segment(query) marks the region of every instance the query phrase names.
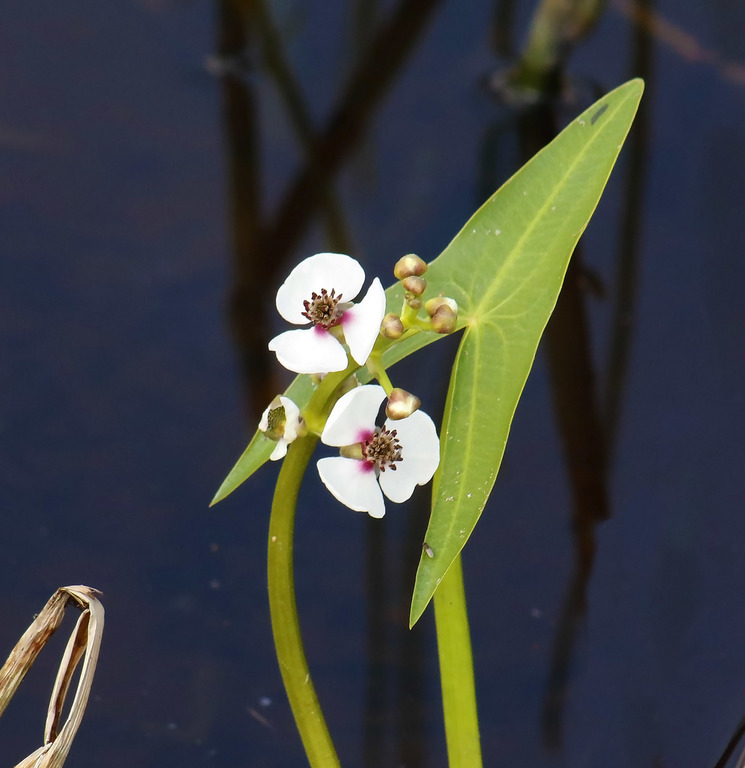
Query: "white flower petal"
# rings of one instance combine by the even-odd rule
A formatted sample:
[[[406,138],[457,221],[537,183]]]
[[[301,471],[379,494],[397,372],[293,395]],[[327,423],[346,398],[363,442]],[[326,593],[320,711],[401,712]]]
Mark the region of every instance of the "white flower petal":
[[[370,353],[379,334],[381,322],[385,314],[386,306],[385,292],[379,279],[375,278],[365,296],[361,301],[345,311],[342,318],[342,325],[346,341],[349,347],[351,355],[358,364],[364,365]]]
[[[270,461],[275,461],[284,458],[287,452],[288,444],[288,440],[280,439],[277,443],[273,451],[270,456]]]
[[[383,496],[375,477],[375,472],[366,467],[365,463],[357,460],[340,457],[321,458],[317,463],[317,468],[322,481],[335,498],[343,504],[357,511],[367,511],[371,516],[379,518],[384,516],[385,508]]]
[[[405,419],[394,421],[386,421],[386,429],[396,429],[401,448],[402,460],[396,463],[396,472],[388,469],[380,474],[379,481],[384,493],[392,502],[401,503],[410,497],[416,485],[424,485],[431,479],[439,463],[439,441],[433,421],[427,414],[421,411],[417,411]]]
[[[276,307],[282,317],[294,324],[304,324],[309,321],[303,316],[305,300],[309,300],[313,292],[319,293],[325,288],[329,293],[334,290],[337,297],[342,293],[344,301],[352,301],[359,293],[364,282],[364,270],[356,260],[344,254],[330,253],[319,253],[302,261],[293,269],[277,292]]]
[[[374,432],[376,419],[382,402],[385,398],[385,392],[382,386],[376,385],[365,385],[354,389],[344,394],[334,406],[328,418],[321,437],[322,442],[331,446],[342,446],[351,445],[365,440]]]
[[[300,411],[297,405],[289,398],[280,395],[279,400],[285,411],[285,422],[283,439],[288,443],[292,442],[297,438],[299,431],[301,422]]]
[[[271,403],[264,411],[261,417],[258,428],[261,432],[265,432],[268,430],[269,422],[269,415],[272,408]]]
[[[417,484],[415,478],[407,472],[403,461],[396,464],[397,470],[393,471],[389,468],[381,472],[378,479],[381,487],[387,498],[396,503],[402,503],[410,498]]]
[[[273,338],[269,343],[268,348],[276,353],[278,361],[285,367],[297,373],[326,373],[344,370],[348,364],[347,355],[343,347],[335,337],[328,332],[316,327],[287,331]]]

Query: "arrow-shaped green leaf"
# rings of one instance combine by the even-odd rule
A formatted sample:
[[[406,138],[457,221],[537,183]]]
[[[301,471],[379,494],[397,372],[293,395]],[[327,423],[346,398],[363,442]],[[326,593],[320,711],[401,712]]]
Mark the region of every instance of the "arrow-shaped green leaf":
[[[433,486],[433,509],[425,540],[435,557],[421,556],[409,619],[412,625],[418,620],[441,580],[471,534],[495,483],[515,409],[534,359],[540,337],[557,300],[569,259],[597,204],[634,117],[643,89],[643,81],[634,79],[605,96],[576,119],[496,192],[473,216],[444,252],[431,264],[426,277],[433,293],[441,292],[459,301],[459,321],[465,328],[452,373],[441,433],[441,463]]]

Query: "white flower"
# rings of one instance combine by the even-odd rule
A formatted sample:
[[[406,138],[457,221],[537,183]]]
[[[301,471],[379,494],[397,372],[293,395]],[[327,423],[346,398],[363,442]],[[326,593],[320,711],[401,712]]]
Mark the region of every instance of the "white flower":
[[[289,398],[282,396],[277,396],[263,413],[259,425],[259,430],[263,432],[265,436],[277,443],[269,459],[273,461],[283,458],[287,452],[287,446],[299,436],[306,434],[305,422],[301,416],[298,406]]]
[[[439,463],[439,442],[434,423],[428,415],[418,410],[407,417],[394,422],[387,420],[382,428],[376,427],[375,421],[385,396],[383,388],[377,385],[367,385],[355,389],[342,396],[334,406],[323,431],[321,439],[327,445],[343,447],[342,456],[319,459],[317,463],[319,475],[328,489],[340,502],[357,511],[366,511],[373,517],[382,517],[385,513],[384,495],[393,502],[401,503],[411,496],[416,485],[423,485],[431,479]]]
[[[296,266],[279,289],[276,298],[276,306],[283,318],[296,325],[311,323],[310,327],[281,333],[269,342],[269,349],[275,352],[280,363],[290,370],[299,373],[324,373],[343,370],[348,366],[347,356],[340,340],[341,330],[354,360],[362,366],[366,362],[380,330],[380,324],[385,313],[385,294],[379,279],[375,278],[363,299],[357,305],[351,302],[359,293],[365,281],[364,270],[356,260],[344,254],[320,253],[306,259]]]

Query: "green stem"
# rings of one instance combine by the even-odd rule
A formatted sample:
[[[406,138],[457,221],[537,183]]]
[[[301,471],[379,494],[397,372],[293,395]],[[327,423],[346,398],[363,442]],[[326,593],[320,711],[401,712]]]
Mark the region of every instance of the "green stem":
[[[371,375],[378,380],[388,397],[394,388],[382,364],[380,355],[374,353],[369,356],[367,363],[367,367]]]
[[[317,442],[317,437],[309,436],[295,440],[290,446],[279,473],[271,511],[268,548],[268,588],[271,619],[275,647],[284,685],[309,763],[312,768],[338,768],[340,764],[320,707],[311,679],[303,647],[295,598],[293,567],[293,533],[295,512],[299,490],[304,473]]]
[[[415,324],[419,310],[411,307],[405,299],[403,305],[400,315],[401,320],[405,328],[407,328]]]
[[[479,734],[473,664],[461,559],[459,555],[448,570],[434,595],[435,616],[449,768],[480,768],[482,763]]]

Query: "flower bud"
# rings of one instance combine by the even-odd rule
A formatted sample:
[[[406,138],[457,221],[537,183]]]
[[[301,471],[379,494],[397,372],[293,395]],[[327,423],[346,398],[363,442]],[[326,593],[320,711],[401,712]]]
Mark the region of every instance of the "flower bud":
[[[412,298],[407,298],[406,302],[408,306],[413,309],[418,310],[421,308],[422,304],[421,300],[416,297]]]
[[[406,418],[416,411],[421,406],[421,400],[414,395],[400,388],[394,388],[389,396],[386,408],[386,414],[389,419],[396,420]]]
[[[410,276],[402,279],[402,285],[406,291],[414,296],[420,296],[426,291],[427,283],[424,278],[416,276]]]
[[[263,432],[266,437],[276,442],[283,437],[286,423],[286,415],[284,406],[281,402],[278,395],[263,413],[259,425],[259,430]]]
[[[398,280],[402,280],[413,275],[419,277],[427,271],[427,264],[419,257],[414,254],[408,254],[399,260],[394,267],[394,275]]]
[[[425,309],[431,318],[441,306],[448,306],[457,316],[458,310],[458,305],[453,299],[443,296],[439,296],[428,300],[425,305]]]
[[[404,327],[400,317],[394,313],[389,313],[384,316],[381,325],[381,332],[386,338],[397,339],[403,335]]]
[[[443,334],[451,333],[455,330],[457,318],[457,313],[447,304],[443,304],[439,306],[431,317],[432,328],[435,332]]]
[[[289,398],[282,396],[277,396],[263,413],[259,425],[259,430],[269,439],[277,443],[270,457],[273,461],[284,457],[287,451],[287,446],[297,438],[307,434],[307,427],[296,404]]]

